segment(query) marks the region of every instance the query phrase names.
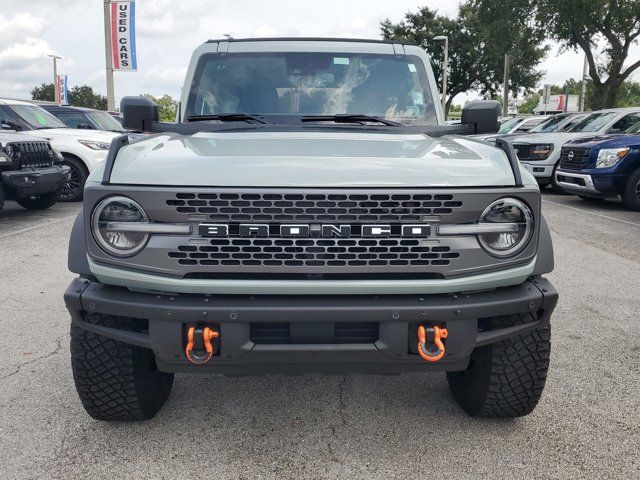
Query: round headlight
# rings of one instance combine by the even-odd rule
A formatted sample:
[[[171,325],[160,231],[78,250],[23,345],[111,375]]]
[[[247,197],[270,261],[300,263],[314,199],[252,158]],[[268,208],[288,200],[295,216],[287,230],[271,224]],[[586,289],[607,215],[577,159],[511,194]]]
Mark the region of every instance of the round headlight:
[[[104,251],[115,256],[130,256],[134,255],[144,248],[149,237],[149,233],[138,232],[133,228],[127,228],[126,223],[148,223],[148,218],[143,209],[135,202],[127,197],[119,196],[114,196],[101,201],[96,207],[92,215],[92,232],[95,240]]]
[[[5,147],[5,151],[8,156],[12,159],[14,160],[18,160],[20,158],[21,154],[21,153],[20,149],[10,144]]]
[[[513,198],[504,198],[494,202],[486,208],[481,217],[480,223],[489,224],[511,224],[512,231],[499,232],[493,233],[485,233],[478,236],[479,243],[492,255],[498,257],[508,257],[516,254],[526,247],[533,234],[533,216],[529,207],[521,201]]]

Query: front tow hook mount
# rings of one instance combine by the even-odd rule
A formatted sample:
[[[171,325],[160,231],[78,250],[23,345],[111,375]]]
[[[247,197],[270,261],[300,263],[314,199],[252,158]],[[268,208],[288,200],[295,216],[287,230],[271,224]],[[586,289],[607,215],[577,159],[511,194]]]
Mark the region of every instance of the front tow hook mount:
[[[445,346],[442,340],[447,338],[448,334],[447,329],[436,326],[426,326],[420,325],[417,332],[418,342],[417,351],[421,358],[428,362],[436,362],[443,358],[445,354]]]
[[[219,338],[219,332],[208,327],[197,327],[191,326],[187,332],[187,344],[185,350],[186,357],[192,364],[204,364],[208,362],[215,353],[214,347],[212,340]]]

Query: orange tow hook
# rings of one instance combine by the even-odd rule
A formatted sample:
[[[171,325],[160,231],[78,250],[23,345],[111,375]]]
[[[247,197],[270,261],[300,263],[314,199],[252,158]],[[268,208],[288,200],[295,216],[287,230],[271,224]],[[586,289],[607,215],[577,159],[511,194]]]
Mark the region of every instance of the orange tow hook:
[[[417,349],[419,354],[425,361],[432,362],[436,362],[443,358],[445,351],[445,347],[442,340],[448,337],[448,332],[446,328],[441,328],[437,326],[427,327],[420,325],[417,332],[418,340],[418,345]]]
[[[188,340],[185,351],[186,357],[191,363],[198,364],[203,364],[209,361],[215,353],[213,344],[211,340],[218,338],[220,336],[219,332],[207,327],[193,327],[193,326],[188,329],[187,336]]]

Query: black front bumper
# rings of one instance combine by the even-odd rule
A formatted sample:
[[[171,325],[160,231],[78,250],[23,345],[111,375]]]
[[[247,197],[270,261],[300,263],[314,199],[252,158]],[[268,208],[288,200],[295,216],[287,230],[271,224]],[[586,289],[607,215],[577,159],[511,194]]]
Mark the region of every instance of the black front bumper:
[[[69,174],[69,168],[61,166],[56,165],[46,168],[37,168],[25,167],[19,170],[5,171],[1,172],[1,182],[8,196],[16,200],[33,196],[38,196],[56,192],[68,178]]]
[[[396,373],[413,371],[466,369],[473,348],[496,342],[548,324],[559,295],[547,279],[538,277],[517,286],[477,293],[436,295],[342,296],[304,296],[160,295],[136,292],[79,278],[75,279],[65,293],[65,301],[74,323],[79,327],[123,342],[153,349],[160,370],[175,372],[203,372],[239,374],[327,372]],[[216,355],[205,365],[191,365],[185,357],[186,331],[188,326],[213,326],[221,332],[216,347]],[[377,339],[366,343],[332,343],[326,339],[317,342],[309,339],[328,325],[336,325],[340,322],[378,324]],[[449,334],[446,343],[446,356],[434,364],[426,362],[416,354],[418,324],[433,324],[446,325]],[[252,336],[255,328],[267,325],[288,326],[290,332],[297,332],[285,343],[263,343]],[[142,328],[135,332],[106,327],[90,319],[100,318],[93,314],[103,314],[141,319]],[[531,314],[530,322],[496,330],[482,331],[482,319],[499,316]]]

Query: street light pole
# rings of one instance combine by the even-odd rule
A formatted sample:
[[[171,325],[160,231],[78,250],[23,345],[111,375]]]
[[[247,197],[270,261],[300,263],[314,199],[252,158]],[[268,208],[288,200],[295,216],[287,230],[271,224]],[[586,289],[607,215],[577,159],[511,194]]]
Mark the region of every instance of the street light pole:
[[[588,60],[586,54],[585,54],[582,79],[581,86],[581,90],[579,100],[579,111],[583,113],[585,109],[586,97],[586,83],[588,72],[589,65],[588,64]]]
[[[436,41],[444,41],[444,50],[443,73],[442,100],[442,110],[446,121],[446,96],[447,92],[448,72],[448,36],[445,35],[435,36],[434,39]]]
[[[113,70],[113,63],[111,41],[110,9],[111,1],[109,0],[104,0],[104,24],[105,46],[106,74],[107,100],[107,110],[111,111],[115,111],[114,85]]]
[[[60,104],[60,93],[58,89],[57,80],[57,60],[62,58],[62,57],[52,54],[47,55],[53,59],[53,76],[54,96],[54,100],[56,104]]]
[[[510,65],[510,54],[506,52],[504,59],[503,87],[503,115],[505,118],[508,114],[509,89]]]

